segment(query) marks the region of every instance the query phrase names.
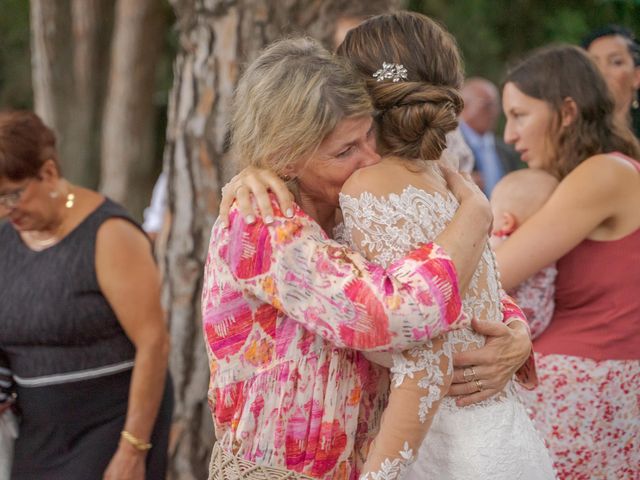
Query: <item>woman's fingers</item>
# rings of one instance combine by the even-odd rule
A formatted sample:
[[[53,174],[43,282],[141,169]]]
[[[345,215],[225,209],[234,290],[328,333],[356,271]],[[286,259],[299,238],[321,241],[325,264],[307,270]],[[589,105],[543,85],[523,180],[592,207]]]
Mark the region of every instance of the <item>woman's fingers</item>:
[[[268,224],[273,222],[273,211],[267,185],[258,171],[258,175],[248,175],[243,180],[242,187],[238,193],[238,199],[240,211],[243,215],[248,223],[253,223],[249,221],[250,216],[254,217],[259,216],[263,218],[264,223]],[[243,199],[243,203],[240,203],[240,194],[247,192],[247,198]],[[255,202],[255,207],[252,203],[252,197]],[[245,207],[248,205],[249,209]]]
[[[223,225],[229,225],[229,212],[232,204],[235,199],[235,192],[233,192],[233,180],[221,188],[221,199],[219,207],[219,218]]]
[[[465,185],[465,181],[463,177],[457,172],[447,167],[442,167],[441,170],[447,183],[449,189],[460,203],[464,197],[468,190],[468,186]]]
[[[454,371],[452,380],[452,384],[460,384],[467,383],[476,379],[486,379],[490,377],[492,371],[491,367],[487,367],[479,365],[471,366],[458,367],[454,368]]]
[[[235,200],[237,204],[239,212],[244,218],[246,223],[250,224],[254,222],[256,217],[255,216],[253,206],[251,200],[251,191],[249,187],[244,184],[240,184],[235,190]]]
[[[463,396],[458,397],[456,400],[456,405],[460,407],[465,407],[486,400],[500,392],[494,389],[484,389],[481,391],[477,391],[473,393]]]
[[[289,218],[293,216],[293,203],[294,199],[293,195],[288,188],[285,182],[271,171],[264,171],[265,181],[269,186],[269,188],[276,196],[277,202],[284,215]]]
[[[222,190],[222,196],[219,211],[219,217],[224,224],[228,224],[228,217],[232,202],[237,201],[239,211],[247,223],[253,223],[258,215],[262,217],[267,224],[273,222],[274,213],[269,192],[272,191],[276,196],[278,204],[285,215],[289,217],[293,216],[293,197],[283,180],[269,170],[260,169],[253,167],[247,167],[230,181]]]
[[[463,396],[473,394],[487,390],[499,391],[491,377],[483,378],[478,378],[465,382],[452,384],[448,393],[451,396]]]
[[[459,371],[454,371],[454,379],[449,390],[448,394],[452,396],[468,395],[481,390],[492,389],[496,390],[504,387],[499,380],[503,377],[491,368],[476,367],[472,367],[475,372],[475,376],[470,372],[471,366]]]

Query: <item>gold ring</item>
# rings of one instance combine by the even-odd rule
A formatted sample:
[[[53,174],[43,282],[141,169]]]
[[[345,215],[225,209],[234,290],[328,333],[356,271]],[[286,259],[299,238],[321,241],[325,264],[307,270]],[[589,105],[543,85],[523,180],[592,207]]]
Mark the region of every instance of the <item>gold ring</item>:
[[[469,382],[476,379],[476,374],[474,369],[472,365],[471,367],[467,368],[463,371],[463,377],[466,382]]]
[[[479,392],[483,390],[483,388],[481,380],[477,379],[474,379],[476,386],[477,387]]]

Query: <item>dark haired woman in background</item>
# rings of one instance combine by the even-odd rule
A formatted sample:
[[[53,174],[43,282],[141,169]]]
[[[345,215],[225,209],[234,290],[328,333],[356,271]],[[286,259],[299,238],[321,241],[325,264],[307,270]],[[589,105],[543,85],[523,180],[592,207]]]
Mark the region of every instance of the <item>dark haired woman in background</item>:
[[[640,478],[639,394],[640,390],[640,297],[637,292],[640,280],[640,146],[627,126],[613,119],[615,107],[604,80],[597,67],[581,49],[569,45],[539,50],[508,73],[503,94],[503,104],[506,116],[505,141],[514,145],[530,168],[542,169],[556,176],[561,182],[545,205],[496,249],[503,286],[509,290],[540,269],[557,261],[555,309],[550,326],[534,341],[540,384],[536,391],[522,393],[533,413],[536,425],[547,441],[560,477],[568,479],[623,479]]]
[[[582,45],[594,59],[605,79],[614,97],[616,106],[615,117],[625,124],[631,123],[635,136],[640,138],[640,99],[638,91],[640,87],[640,45],[631,30],[617,25],[609,25],[592,32],[583,39]]]
[[[14,457],[12,479],[82,480],[113,479],[164,479],[172,401],[170,381],[165,382],[169,342],[159,298],[159,279],[148,239],[123,208],[96,192],[71,184],[61,176],[53,132],[34,114],[26,112],[0,112],[0,213],[9,220],[0,226],[0,358],[5,358],[16,382],[17,404],[22,416]]]

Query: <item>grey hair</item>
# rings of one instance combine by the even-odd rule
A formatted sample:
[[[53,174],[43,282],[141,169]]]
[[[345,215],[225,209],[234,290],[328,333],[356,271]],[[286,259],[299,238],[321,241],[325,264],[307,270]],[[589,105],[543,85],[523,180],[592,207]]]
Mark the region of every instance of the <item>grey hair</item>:
[[[345,118],[370,115],[373,109],[363,81],[346,61],[330,53],[315,40],[305,37],[278,41],[267,47],[259,57],[250,64],[240,80],[236,91],[231,129],[231,147],[235,158],[241,166],[251,165],[270,169],[283,176],[316,150],[325,137]]]

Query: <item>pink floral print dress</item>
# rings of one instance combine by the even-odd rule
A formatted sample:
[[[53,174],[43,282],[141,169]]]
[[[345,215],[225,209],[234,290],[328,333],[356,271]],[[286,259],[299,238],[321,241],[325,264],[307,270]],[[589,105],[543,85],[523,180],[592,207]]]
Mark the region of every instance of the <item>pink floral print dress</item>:
[[[256,463],[282,467],[321,479],[355,479],[370,437],[386,401],[388,379],[383,370],[364,358],[360,351],[405,350],[464,322],[454,266],[444,251],[435,244],[425,244],[391,265],[385,270],[327,237],[319,225],[298,208],[291,220],[279,215],[270,226],[258,221],[251,225],[246,224],[236,209],[231,210],[229,229],[214,225],[206,267],[202,299],[203,327],[211,371],[209,397],[217,438],[224,449]]]

